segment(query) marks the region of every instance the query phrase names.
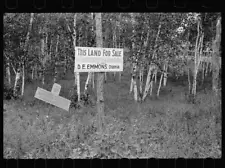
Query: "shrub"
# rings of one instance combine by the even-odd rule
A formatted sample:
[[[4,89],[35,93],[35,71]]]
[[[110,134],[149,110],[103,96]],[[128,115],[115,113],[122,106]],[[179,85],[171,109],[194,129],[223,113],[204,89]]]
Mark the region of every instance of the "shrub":
[[[13,91],[13,87],[9,86],[5,84],[4,85],[3,93],[4,91],[3,96],[4,101],[5,100],[18,99],[19,97],[19,95],[18,94],[14,94]]]
[[[89,105],[94,105],[94,100],[92,99],[91,98],[90,94],[86,93],[87,94],[81,93],[80,98],[81,102],[80,100],[80,103],[78,103],[78,97],[77,93],[76,88],[72,88],[74,89],[71,89],[69,94],[69,98],[71,101],[71,107],[78,108],[82,107],[81,106],[81,104],[86,106]]]

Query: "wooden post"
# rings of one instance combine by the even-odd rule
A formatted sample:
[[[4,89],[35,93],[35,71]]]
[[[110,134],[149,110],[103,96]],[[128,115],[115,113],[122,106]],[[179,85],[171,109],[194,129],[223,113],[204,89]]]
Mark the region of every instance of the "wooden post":
[[[104,74],[103,72],[99,72],[98,74],[97,72],[97,102],[98,120],[98,129],[101,134],[103,132],[104,116],[104,101],[103,92],[104,78]],[[96,39],[97,47],[103,47],[102,29],[102,22],[101,13],[97,13],[95,14],[96,24]]]

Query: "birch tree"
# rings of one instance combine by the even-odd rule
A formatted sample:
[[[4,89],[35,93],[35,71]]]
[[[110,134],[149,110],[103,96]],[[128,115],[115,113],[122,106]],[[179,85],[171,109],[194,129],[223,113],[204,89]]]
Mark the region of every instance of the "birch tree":
[[[11,87],[11,74],[10,69],[11,65],[10,67],[10,61],[9,57],[6,56],[6,53],[4,53],[6,60],[6,74],[9,87]]]
[[[34,13],[31,13],[30,18],[30,20],[27,33],[25,43],[24,50],[25,48],[25,57],[29,56],[28,55],[29,40],[32,27],[32,25],[34,18]],[[25,95],[24,94],[25,78],[25,61],[24,59],[22,66],[22,75],[23,73],[22,80],[22,85],[21,96]]]
[[[161,73],[159,84],[157,92],[157,97],[159,97],[159,93],[161,88],[163,77],[164,77],[166,73]],[[166,66],[167,66],[165,62],[164,65],[164,69],[162,70],[166,71]]]
[[[74,16],[73,27],[73,39],[74,53],[74,57],[76,57],[75,53],[76,43],[76,35],[77,37],[76,30],[76,23],[77,15],[75,12]],[[78,100],[79,103],[80,99],[80,77],[79,72],[74,72],[75,74],[74,73],[75,79],[75,83],[74,81],[75,85],[76,87],[77,85],[77,90]]]
[[[155,65],[154,64],[150,64],[149,66],[148,75],[147,73],[147,78],[145,86],[145,89],[143,94],[142,101],[144,101],[150,88],[150,85],[152,90],[153,82],[152,84],[153,80],[152,82],[151,77],[152,72],[156,73],[157,69]],[[154,58],[156,53],[156,48],[158,41],[161,28],[161,23],[160,21],[158,28],[157,34],[156,36],[155,43],[153,51],[152,58]]]
[[[132,90],[133,87],[134,95],[134,99],[137,103],[138,99],[138,95],[137,84],[136,78],[137,66],[137,58],[135,56],[135,33],[136,35],[135,26],[135,17],[134,13],[131,13],[131,17],[132,25],[133,28],[132,29],[133,38],[132,39],[132,55],[133,53],[132,58],[132,76],[130,88],[132,88],[129,90],[133,91]]]
[[[57,59],[58,56],[58,52],[59,40],[59,35],[57,35],[56,40],[55,57],[54,55],[54,77],[53,82],[55,83],[57,79],[57,73],[58,75],[57,68],[58,57]]]
[[[15,81],[14,85],[13,94],[16,95],[17,93],[17,85],[20,78],[21,72],[20,74],[20,70],[19,68],[16,72]]]
[[[216,35],[215,39],[213,43],[213,47],[212,64],[213,68],[212,73],[212,90],[214,91],[215,95],[218,95],[219,78],[219,72],[221,64],[219,60],[220,60],[220,53],[221,37],[221,18],[220,16],[217,20],[216,27]]]
[[[47,47],[48,37],[48,33],[46,31],[46,24],[45,22],[43,28],[40,28],[41,39],[41,43],[40,46],[41,44],[40,51],[41,49],[40,58],[42,66],[41,68],[42,68],[41,72],[43,73],[41,73],[42,79],[42,85],[46,84],[45,83],[45,76],[46,64],[49,59],[50,59],[50,55],[47,52]]]
[[[88,72],[88,75],[85,83],[84,92],[85,96],[87,94],[87,90],[89,85],[89,83],[91,79],[91,72]],[[86,27],[85,32],[85,46],[88,47],[88,27]]]
[[[120,29],[121,25],[120,23],[121,21],[121,13],[119,13],[118,18],[118,23],[117,21],[118,25],[118,41],[116,42],[119,42],[119,46],[117,47],[121,48],[121,30],[120,32],[121,27]],[[119,72],[119,82],[121,82],[121,73],[123,72]],[[116,25],[117,25],[117,24],[116,23]]]
[[[165,70],[164,68],[165,72],[163,75],[163,86],[165,87],[167,83],[167,79],[168,73],[167,75],[168,67],[168,62],[167,60],[164,66],[165,66]]]
[[[21,88],[21,95],[25,94],[24,93],[25,71],[25,63],[27,63],[27,58],[28,42],[30,35],[30,30],[32,25],[33,19],[33,13],[30,14],[30,16],[25,14],[8,13],[4,15],[4,55],[7,59],[8,64],[7,68],[8,82],[11,83],[11,80],[10,67],[12,67],[15,74],[15,78],[13,90],[13,94],[17,96],[17,88]],[[22,85],[18,86],[18,84],[20,79],[21,79]],[[25,31],[24,27],[28,27],[27,31],[26,29]],[[28,19],[28,24],[27,22]]]
[[[197,26],[198,34],[196,39],[195,52],[194,67],[193,82],[192,91],[192,95],[195,101],[196,94],[197,78],[198,71],[201,57],[202,52],[202,48],[204,35],[202,28],[202,22],[200,17],[199,16],[197,22]]]

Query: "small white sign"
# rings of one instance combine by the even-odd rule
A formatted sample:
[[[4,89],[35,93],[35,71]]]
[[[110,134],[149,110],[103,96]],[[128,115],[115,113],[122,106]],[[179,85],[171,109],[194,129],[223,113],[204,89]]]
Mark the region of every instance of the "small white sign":
[[[119,71],[123,71],[123,49],[111,48],[103,48],[85,47],[75,47],[75,66],[74,71],[77,72],[110,72],[110,71],[114,72]]]
[[[38,87],[34,97],[41,100],[56,106],[65,110],[68,111],[70,106],[71,101],[60,96],[59,95],[59,91],[60,93],[61,86],[57,84],[54,84],[52,90],[52,92],[50,92],[41,88]]]

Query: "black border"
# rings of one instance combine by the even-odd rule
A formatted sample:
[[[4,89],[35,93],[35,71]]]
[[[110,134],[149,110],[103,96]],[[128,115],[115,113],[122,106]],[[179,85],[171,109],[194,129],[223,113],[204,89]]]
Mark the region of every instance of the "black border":
[[[188,12],[195,11],[210,12],[223,11],[223,0],[213,0],[215,1],[209,0],[2,0],[3,3],[2,7],[4,12],[132,12]]]
[[[223,1],[215,0],[217,1],[203,0],[199,1],[193,0],[135,0],[56,0],[52,1],[48,0],[3,0],[0,2],[4,3],[0,6],[3,8],[2,12],[14,13],[19,12],[36,12],[40,13],[49,12],[221,12],[224,10]],[[168,159],[164,160],[160,159],[116,159],[114,160],[110,159],[106,160],[94,159],[85,159],[81,160],[77,159],[66,159],[62,160],[58,159],[35,159],[28,160],[16,159],[3,159],[3,166],[8,168],[9,167],[27,167],[34,168],[41,167],[45,168],[54,166],[54,168],[57,167],[63,168],[64,167],[71,167],[75,168],[82,167],[97,167],[101,168],[111,166],[120,168],[129,166],[130,167],[139,167],[143,168],[152,167],[162,168],[175,167],[179,168],[182,167],[187,168],[192,166],[201,168],[210,167],[208,168],[222,167],[222,163],[223,159],[211,159]],[[2,148],[1,146],[2,152],[3,155],[3,145]],[[37,3],[35,6],[33,2]],[[3,90],[3,85],[1,87]],[[223,39],[222,42],[223,45]]]

